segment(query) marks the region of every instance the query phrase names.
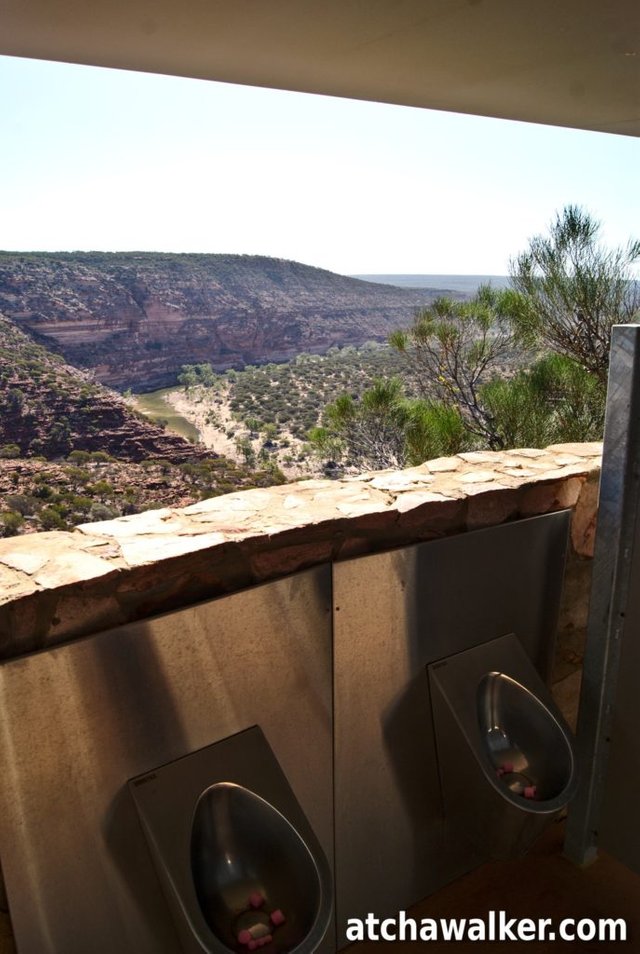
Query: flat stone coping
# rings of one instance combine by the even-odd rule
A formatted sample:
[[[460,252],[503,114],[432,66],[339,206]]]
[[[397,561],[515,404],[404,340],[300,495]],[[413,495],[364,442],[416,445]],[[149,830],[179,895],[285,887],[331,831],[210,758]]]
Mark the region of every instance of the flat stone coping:
[[[244,491],[208,499],[181,509],[164,508],[107,521],[83,524],[70,532],[52,531],[0,540],[0,659],[17,655],[258,583],[318,564],[502,523],[508,520],[573,507],[579,515],[581,497],[586,500],[584,518],[574,521],[573,540],[575,552],[590,555],[602,446],[599,442],[500,452],[471,452],[434,460],[400,471],[378,471],[338,480],[305,480],[277,487]]]

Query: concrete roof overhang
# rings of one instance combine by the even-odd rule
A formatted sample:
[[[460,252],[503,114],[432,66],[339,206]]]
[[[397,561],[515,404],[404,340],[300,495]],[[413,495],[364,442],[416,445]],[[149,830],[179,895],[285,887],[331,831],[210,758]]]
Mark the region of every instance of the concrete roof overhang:
[[[640,4],[633,0],[347,0],[167,0],[5,0],[0,11],[0,53],[19,56],[169,74],[469,113],[630,135],[640,136]]]

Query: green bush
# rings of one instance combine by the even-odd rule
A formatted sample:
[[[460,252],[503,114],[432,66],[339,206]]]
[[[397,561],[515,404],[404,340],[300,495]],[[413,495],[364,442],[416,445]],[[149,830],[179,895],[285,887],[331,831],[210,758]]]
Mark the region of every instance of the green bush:
[[[97,521],[109,520],[118,516],[117,511],[101,503],[93,503],[91,507],[89,515],[92,521]],[[147,509],[151,509],[148,506]]]
[[[15,535],[19,533],[20,529],[24,523],[24,518],[20,513],[13,511],[6,511],[1,513],[0,514],[0,535],[7,537]]]
[[[37,508],[38,504],[37,500],[31,496],[20,494],[13,494],[5,496],[5,504],[12,510],[23,516],[32,515]]]
[[[67,525],[56,505],[43,508],[40,512],[39,517],[42,527],[46,530],[63,530],[68,529]]]
[[[91,453],[87,451],[83,450],[72,450],[67,456],[67,460],[77,464],[87,463],[92,457]]]
[[[20,446],[14,443],[11,443],[0,446],[0,459],[14,459],[20,457],[21,453]]]

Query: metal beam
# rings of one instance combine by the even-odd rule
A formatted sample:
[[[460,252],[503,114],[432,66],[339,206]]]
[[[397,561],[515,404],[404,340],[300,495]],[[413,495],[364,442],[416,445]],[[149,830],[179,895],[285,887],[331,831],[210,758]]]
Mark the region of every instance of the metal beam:
[[[569,812],[564,852],[566,857],[579,864],[589,863],[596,857],[610,746],[610,734],[616,697],[622,638],[635,638],[629,627],[625,636],[625,619],[634,570],[633,544],[640,499],[640,325],[620,325],[613,328],[599,503],[590,604],[577,732],[578,761],[581,779],[579,790]]]

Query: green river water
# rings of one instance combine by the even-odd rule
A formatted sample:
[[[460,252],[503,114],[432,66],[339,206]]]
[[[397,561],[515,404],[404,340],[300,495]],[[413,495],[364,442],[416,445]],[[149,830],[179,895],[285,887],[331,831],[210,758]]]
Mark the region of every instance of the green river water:
[[[197,441],[199,437],[199,431],[194,425],[176,412],[172,405],[167,402],[166,396],[180,388],[165,388],[152,392],[133,395],[137,409],[154,422],[161,420],[167,421],[167,427],[181,436],[188,439]]]

